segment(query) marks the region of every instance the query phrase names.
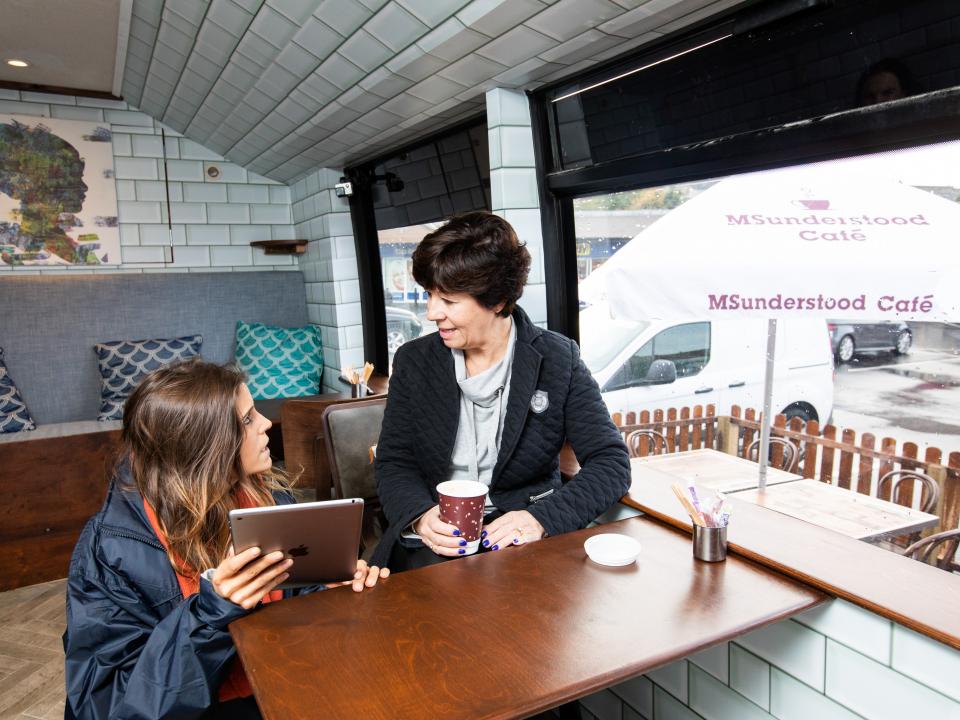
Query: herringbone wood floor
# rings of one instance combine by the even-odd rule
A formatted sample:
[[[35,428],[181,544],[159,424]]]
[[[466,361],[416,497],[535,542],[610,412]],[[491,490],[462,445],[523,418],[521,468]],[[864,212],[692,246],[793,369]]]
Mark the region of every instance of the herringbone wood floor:
[[[0,593],[0,719],[32,720],[63,719],[64,703],[63,656],[61,638],[65,625],[64,609],[65,579]]]

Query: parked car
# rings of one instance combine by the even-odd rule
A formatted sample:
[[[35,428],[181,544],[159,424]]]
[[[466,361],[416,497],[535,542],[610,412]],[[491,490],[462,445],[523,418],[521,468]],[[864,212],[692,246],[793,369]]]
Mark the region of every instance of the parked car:
[[[419,337],[422,329],[422,324],[416,315],[407,309],[386,305],[387,337],[388,352],[391,356],[407,341]]]
[[[908,353],[912,344],[912,333],[906,323],[894,321],[868,323],[846,320],[829,320],[828,324],[833,352],[838,363],[849,363],[857,353],[868,352],[892,351],[899,355]]]
[[[598,383],[610,412],[622,412],[715,405],[720,414],[728,414],[732,405],[760,410],[763,402],[767,332],[766,320],[723,320],[683,322],[661,320],[638,322],[612,318],[604,302],[580,310],[581,351],[584,362]],[[833,367],[825,320],[791,318],[778,323],[772,402],[775,412],[807,420],[828,421],[833,410]]]

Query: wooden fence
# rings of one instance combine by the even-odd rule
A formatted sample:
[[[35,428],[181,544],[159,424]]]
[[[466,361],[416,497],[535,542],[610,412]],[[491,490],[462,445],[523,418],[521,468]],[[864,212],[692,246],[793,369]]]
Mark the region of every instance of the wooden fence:
[[[671,408],[666,410],[644,411],[640,413],[629,412],[624,415],[616,412],[611,416],[625,438],[632,430],[645,429],[653,429],[665,436],[667,440],[667,453],[704,448],[716,448],[717,422],[714,405],[689,407],[679,409]],[[645,438],[641,438],[638,455],[644,456],[653,452],[652,442]]]
[[[927,447],[921,459],[917,444],[906,441],[898,450],[895,438],[885,437],[877,441],[875,434],[863,433],[858,440],[856,431],[827,425],[821,429],[818,422],[794,418],[788,423],[784,415],[776,415],[771,434],[786,439],[798,448],[799,464],[796,472],[806,478],[815,479],[876,497],[879,478],[892,470],[920,470],[934,479],[940,487],[940,496],[934,513],[942,520],[932,532],[960,527],[960,451],[945,453],[937,447]],[[730,416],[717,416],[713,405],[686,408],[612,414],[613,420],[625,436],[636,429],[653,429],[667,437],[667,453],[702,448],[712,448],[746,458],[747,448],[760,434],[760,414],[753,409],[742,410],[739,406],[732,406]],[[898,489],[895,502],[907,506],[915,506],[920,502],[911,483],[903,483]],[[641,437],[637,454],[642,456],[654,452],[653,444]],[[782,462],[783,448],[772,447],[770,457],[772,465]],[[881,498],[890,500],[889,491],[886,487]]]

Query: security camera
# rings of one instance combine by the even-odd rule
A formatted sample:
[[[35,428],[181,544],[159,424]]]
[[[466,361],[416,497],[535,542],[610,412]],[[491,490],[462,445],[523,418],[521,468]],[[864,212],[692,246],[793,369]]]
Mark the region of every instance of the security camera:
[[[351,182],[340,182],[335,185],[335,192],[338,197],[347,197],[352,196],[353,192],[353,187]]]

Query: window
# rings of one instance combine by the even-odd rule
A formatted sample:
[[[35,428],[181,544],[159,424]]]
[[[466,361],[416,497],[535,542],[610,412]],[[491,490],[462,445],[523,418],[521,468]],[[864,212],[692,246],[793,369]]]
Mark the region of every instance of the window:
[[[435,330],[435,325],[426,319],[426,292],[414,280],[411,270],[411,255],[424,236],[439,227],[448,216],[467,211],[490,208],[490,188],[487,132],[485,122],[475,121],[347,172],[362,179],[367,191],[361,202],[368,203],[377,239],[366,246],[376,248],[380,261],[371,263],[370,271],[383,291],[387,358],[389,365],[398,348],[408,341]]]
[[[535,117],[544,171],[542,209],[550,328],[580,338],[581,352],[612,413],[677,412],[710,406],[740,428],[736,453],[744,457],[760,426],[734,420],[733,407],[760,412],[769,387],[773,411],[801,426],[803,453],[792,470],[848,491],[889,498],[879,479],[892,468],[927,470],[941,488],[932,529],[955,528],[960,514],[960,415],[954,394],[960,382],[955,239],[960,222],[960,128],[955,109],[960,95],[960,31],[953,6],[940,0],[812,3],[771,0],[741,4],[685,33],[661,38],[635,56],[538,90]],[[894,498],[919,510],[930,496],[917,485]],[[677,377],[651,371],[658,358],[669,358]],[[893,78],[900,86],[895,96],[882,94]]]
[[[699,373],[710,360],[710,323],[704,322],[677,325],[662,331],[636,351],[607,384],[604,390],[613,390],[651,384],[650,371],[655,360],[669,361],[674,365],[677,378],[691,377]]]

